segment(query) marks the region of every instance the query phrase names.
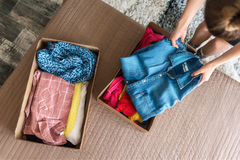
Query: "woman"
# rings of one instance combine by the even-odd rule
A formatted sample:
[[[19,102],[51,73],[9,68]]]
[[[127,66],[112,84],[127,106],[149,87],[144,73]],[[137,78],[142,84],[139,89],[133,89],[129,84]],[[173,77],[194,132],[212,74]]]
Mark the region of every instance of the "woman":
[[[209,38],[212,35],[217,37],[210,41],[204,46],[197,51],[197,55],[201,58],[203,58],[221,53],[227,49],[232,45],[233,47],[219,57],[210,62],[206,64],[197,71],[191,74],[195,76],[202,73],[202,78],[199,84],[200,85],[204,82],[209,80],[210,77],[215,68],[224,63],[233,59],[240,57],[240,39],[240,0],[206,0],[204,16],[205,20],[199,25],[195,32],[193,38],[187,43],[190,45],[195,48],[196,48]],[[188,0],[187,4],[183,13],[178,23],[176,28],[170,37],[173,46],[178,48],[178,47],[175,41],[181,37],[183,43],[186,35],[187,29],[189,24],[200,7],[201,7],[205,0]]]

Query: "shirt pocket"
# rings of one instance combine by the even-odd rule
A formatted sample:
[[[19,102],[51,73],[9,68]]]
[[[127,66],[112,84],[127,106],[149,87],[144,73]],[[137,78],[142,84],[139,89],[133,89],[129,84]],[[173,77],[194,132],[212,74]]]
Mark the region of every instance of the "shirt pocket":
[[[150,96],[147,90],[142,92],[141,92],[134,95],[133,97],[134,103],[135,101],[135,106],[137,110],[141,117],[142,114],[143,115],[147,115],[154,111],[156,109],[153,106],[153,104]]]

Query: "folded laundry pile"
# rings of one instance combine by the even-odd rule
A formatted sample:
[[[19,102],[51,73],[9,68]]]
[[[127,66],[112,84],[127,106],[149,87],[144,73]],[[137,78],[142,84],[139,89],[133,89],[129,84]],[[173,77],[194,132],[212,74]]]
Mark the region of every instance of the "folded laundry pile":
[[[132,55],[128,56],[130,57],[121,58],[121,66],[124,77],[124,80],[127,85],[126,87],[126,91],[129,95],[137,111],[142,119],[146,120],[157,115],[161,113],[166,109],[174,106],[176,102],[180,101],[188,94],[197,86],[201,79],[202,75],[200,75],[193,77],[190,75],[194,72],[198,70],[203,66],[200,61],[199,57],[187,51],[186,44],[181,43],[181,40],[176,41],[179,47],[178,49],[172,46],[169,40],[164,39],[149,46],[143,48],[137,51]]]
[[[127,85],[125,84],[124,79],[122,72],[121,70],[118,75],[115,78],[105,93],[103,97],[104,102],[110,106],[114,108],[125,116],[129,118],[129,119],[137,124],[142,123],[140,124],[145,124],[148,122],[142,120],[137,111],[128,94],[125,89]],[[165,37],[164,36],[159,34],[154,33],[152,29],[148,27],[143,36],[143,37],[135,49],[134,48],[133,54],[137,51],[161,40]]]
[[[82,131],[84,118],[85,102],[87,92],[88,82],[94,74],[97,61],[97,56],[91,51],[85,48],[64,42],[48,42],[47,49],[39,50],[37,56],[37,61],[40,68],[34,72],[32,89],[29,96],[28,103],[25,109],[25,116],[26,116],[22,131],[28,140],[53,145],[58,145],[70,147],[76,147],[81,141]],[[74,82],[76,83],[69,83]]]
[[[120,59],[121,63],[121,71],[111,84],[103,96],[104,102],[117,110],[136,123],[143,123],[156,115],[161,113],[166,109],[172,107],[178,101],[180,101],[196,87],[200,81],[202,76],[200,75],[193,77],[190,74],[202,67],[199,57],[187,51],[186,44],[182,44],[180,40],[176,42],[179,47],[178,49],[172,46],[170,41],[158,34],[153,33],[151,28],[148,27],[142,39],[131,55]]]

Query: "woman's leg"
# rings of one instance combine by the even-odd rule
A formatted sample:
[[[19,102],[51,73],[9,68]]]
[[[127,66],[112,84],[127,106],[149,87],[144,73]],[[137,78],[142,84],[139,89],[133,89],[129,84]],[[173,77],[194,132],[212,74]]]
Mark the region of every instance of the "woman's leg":
[[[204,46],[198,51],[199,53],[199,51],[206,57],[218,54],[225,51],[226,50],[231,46],[229,43],[222,39],[218,38],[215,38],[211,40]],[[203,21],[198,27],[195,32],[193,38],[192,36],[191,42],[195,45],[199,46],[200,45],[205,41],[210,38],[211,35],[207,28],[205,21]]]
[[[210,38],[211,35],[207,28],[205,21],[203,21],[197,28],[191,40],[192,43],[197,46],[201,45],[203,42]]]
[[[214,38],[205,45],[202,47],[201,51],[203,55],[207,57],[210,56],[218,54],[225,51],[226,50],[231,46],[229,43],[222,39],[218,38]]]

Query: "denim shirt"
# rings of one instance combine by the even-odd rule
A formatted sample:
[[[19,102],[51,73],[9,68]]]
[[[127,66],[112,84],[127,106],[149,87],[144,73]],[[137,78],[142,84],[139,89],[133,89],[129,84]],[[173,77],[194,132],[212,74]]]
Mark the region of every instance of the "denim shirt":
[[[186,44],[182,44],[180,40],[176,41],[179,47],[179,50],[171,45],[171,41],[165,39],[163,40],[139,50],[129,57],[121,58],[121,65],[124,77],[124,80],[127,85],[126,90],[130,97],[137,111],[143,120],[146,120],[157,115],[161,113],[166,109],[174,106],[176,102],[180,101],[196,87],[200,81],[203,75],[192,77],[191,74],[199,69],[203,66],[200,61],[199,57],[191,53],[186,50]]]

